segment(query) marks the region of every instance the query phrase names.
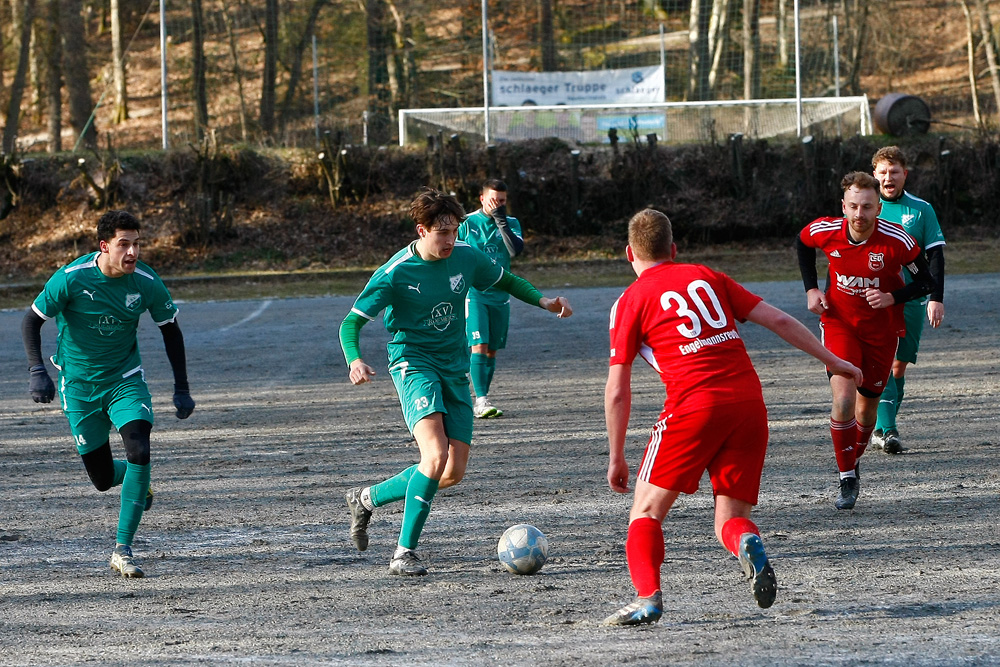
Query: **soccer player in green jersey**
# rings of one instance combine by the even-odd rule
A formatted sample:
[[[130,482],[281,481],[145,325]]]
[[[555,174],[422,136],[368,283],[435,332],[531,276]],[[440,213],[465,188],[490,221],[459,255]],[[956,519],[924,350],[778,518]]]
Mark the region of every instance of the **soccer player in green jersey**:
[[[144,576],[130,549],[143,512],[151,506],[150,475],[150,433],[155,418],[138,348],[137,329],[141,314],[147,310],[160,329],[174,377],[175,390],[173,400],[178,418],[188,418],[196,405],[189,392],[183,337],[176,320],[178,311],[160,277],[138,258],[140,244],[139,221],[126,211],[108,211],[97,221],[99,251],[82,256],[53,273],[22,321],[22,336],[29,365],[30,380],[29,389],[35,403],[49,403],[58,395],[75,443],[91,481],[100,492],[121,485],[121,501],[115,546],[109,564],[124,577],[136,578]],[[42,360],[40,329],[45,322],[55,317],[58,328],[58,347],[51,361],[59,373],[57,391]],[[113,459],[109,437],[112,424],[119,431],[125,450],[125,460]]]
[[[509,294],[496,288],[482,290],[471,288],[466,298],[466,333],[470,349],[470,377],[476,397],[473,408],[474,418],[493,418],[502,416],[502,410],[494,406],[488,396],[495,370],[497,351],[506,346],[510,315]],[[515,218],[506,215],[507,187],[500,179],[489,179],[483,183],[480,198],[482,209],[468,215],[459,227],[458,239],[481,250],[506,270],[510,271],[511,259],[521,253],[524,247],[520,222]]]
[[[880,399],[876,426],[871,438],[872,444],[892,455],[903,451],[895,420],[904,396],[905,374],[908,364],[916,362],[925,316],[932,327],[937,328],[945,318],[943,300],[945,268],[943,249],[945,241],[938,219],[932,206],[904,190],[908,170],[905,156],[902,150],[894,145],[878,149],[872,159],[873,172],[880,185],[881,218],[901,225],[924,251],[931,273],[938,285],[925,301],[915,300],[904,305],[906,335],[900,339],[890,375]],[[905,282],[912,282],[909,273],[903,271]]]
[[[409,209],[418,237],[375,271],[340,327],[340,339],[353,384],[360,385],[373,379],[376,371],[361,358],[358,341],[361,327],[385,309],[383,321],[391,336],[388,349],[388,369],[399,397],[404,419],[418,446],[420,461],[379,484],[350,490],[345,496],[351,513],[350,538],[357,549],[364,551],[368,545],[367,528],[374,508],[404,499],[404,510],[398,545],[389,563],[390,574],[409,576],[428,573],[414,551],[436,492],[461,482],[469,460],[473,421],[472,402],[469,391],[469,349],[466,345],[464,307],[468,289],[498,288],[527,303],[541,307],[563,318],[573,314],[569,303],[564,297],[548,298],[523,279],[508,272],[479,250],[457,240],[458,228],[465,214],[456,198],[428,188],[415,198]]]

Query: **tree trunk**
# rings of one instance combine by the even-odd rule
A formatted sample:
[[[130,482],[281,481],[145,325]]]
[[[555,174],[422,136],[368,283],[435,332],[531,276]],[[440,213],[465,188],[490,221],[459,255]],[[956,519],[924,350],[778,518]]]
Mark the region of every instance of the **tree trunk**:
[[[777,33],[779,56],[779,63],[782,68],[787,68],[789,63],[788,8],[788,0],[777,0]]]
[[[712,60],[709,76],[709,89],[713,98],[715,89],[718,79],[724,53],[728,44],[728,33],[729,29],[728,20],[730,12],[730,0],[713,0],[713,5],[709,29],[709,50]]]
[[[367,82],[368,86],[368,108],[369,138],[376,143],[381,143],[386,140],[389,116],[388,75],[384,31],[384,7],[383,0],[366,0],[366,28],[368,52]]]
[[[968,74],[970,86],[971,99],[973,107],[974,120],[979,128],[983,126],[980,108],[975,67],[975,56],[977,37],[968,0],[961,0],[962,6],[966,21],[967,37],[967,48]]]
[[[59,0],[47,0],[47,11],[45,31],[46,93],[47,128],[49,136],[49,140],[47,149],[50,154],[62,151],[61,133],[62,107],[61,93],[62,83],[62,51],[59,30]]]
[[[851,59],[848,82],[852,95],[861,95],[860,78],[860,73],[862,66],[868,27],[868,18],[869,4],[868,0],[854,0],[854,22],[850,55]]]
[[[995,98],[997,103],[998,113],[1000,113],[1000,72],[998,72],[998,61],[991,20],[989,14],[988,0],[975,0],[978,9],[980,30],[982,34],[989,68],[991,81]]]
[[[265,23],[264,36],[265,48],[259,123],[262,132],[269,138],[273,138],[275,127],[275,90],[277,74],[278,31],[279,23],[279,7],[278,0],[265,0]]]
[[[744,63],[743,70],[744,86],[743,95],[746,100],[756,99],[760,97],[760,43],[759,22],[760,0],[743,0],[743,51]]]
[[[706,99],[709,88],[708,78],[709,74],[710,56],[708,45],[708,38],[711,4],[712,0],[691,0],[689,20],[689,78],[687,99],[693,101]]]
[[[115,99],[112,120],[112,124],[120,124],[129,118],[128,109],[128,101],[126,81],[126,69],[122,47],[122,36],[120,0],[110,0],[110,12],[113,80]]]
[[[558,71],[558,66],[557,50],[555,45],[554,24],[552,5],[553,0],[540,0],[540,26],[541,56],[542,60],[541,65],[542,71]]]
[[[279,118],[279,130],[283,133],[286,126],[292,115],[292,109],[302,76],[302,65],[303,55],[313,36],[320,11],[327,4],[328,0],[313,0],[309,12],[307,21],[299,40],[294,46],[292,54],[292,61],[289,74],[289,80],[282,103]]]
[[[413,51],[409,48],[406,19],[393,0],[385,0],[393,20],[393,52],[388,60],[390,89],[394,112],[401,108],[410,106],[410,89],[412,72],[409,67]]]
[[[230,52],[233,63],[233,74],[237,84],[240,105],[239,110],[239,114],[241,133],[241,139],[245,142],[248,138],[248,128],[246,99],[243,86],[242,72],[240,67],[238,49],[234,28],[233,20],[227,2],[223,0],[222,6],[226,27]]]
[[[34,0],[25,0],[21,17],[20,44],[18,64],[10,89],[10,95],[8,109],[0,149],[0,153],[9,155],[15,153],[20,114],[20,108],[28,73],[30,54],[30,40],[34,15]]]
[[[206,78],[206,64],[204,52],[204,14],[201,0],[191,0],[192,26],[193,30],[192,41],[192,53],[194,109],[195,138],[199,143],[205,138],[209,122],[207,101]]]
[[[78,138],[82,136],[84,145],[90,148],[97,148],[97,131],[94,123],[89,123],[93,103],[90,88],[90,78],[86,61],[86,46],[84,38],[84,23],[82,19],[80,3],[75,0],[60,0],[59,16],[63,43],[63,72],[68,92],[70,123]]]
[[[43,85],[42,80],[44,68],[44,51],[41,41],[39,26],[37,20],[32,27],[30,38],[29,73],[29,79],[31,92],[30,103],[34,122],[40,122],[42,117],[42,105]]]

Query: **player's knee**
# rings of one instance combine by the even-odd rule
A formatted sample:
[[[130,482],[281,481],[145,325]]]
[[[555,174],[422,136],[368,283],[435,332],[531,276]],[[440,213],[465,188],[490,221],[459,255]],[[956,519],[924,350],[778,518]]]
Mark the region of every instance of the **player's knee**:
[[[439,489],[445,489],[456,485],[464,479],[464,471],[453,470],[446,473],[448,474],[443,475],[439,483]]]
[[[118,430],[123,441],[127,462],[137,465],[147,465],[150,460],[150,436],[152,424],[147,421],[139,419],[128,423]]]
[[[101,492],[109,490],[114,484],[114,465],[109,442],[105,442],[102,446],[91,452],[81,455],[84,466],[92,483],[97,490]]]

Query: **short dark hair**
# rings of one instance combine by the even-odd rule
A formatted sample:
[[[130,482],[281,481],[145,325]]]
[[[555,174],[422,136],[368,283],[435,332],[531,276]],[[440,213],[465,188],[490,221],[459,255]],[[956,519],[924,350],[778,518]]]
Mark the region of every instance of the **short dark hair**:
[[[635,214],[630,220],[628,226],[628,241],[634,255],[639,259],[649,261],[666,260],[671,258],[671,248],[673,243],[671,222],[665,214],[659,211],[647,208]]]
[[[483,182],[481,190],[481,194],[485,194],[489,190],[500,192],[507,192],[507,186],[501,179],[491,178]]]
[[[891,164],[897,164],[905,170],[907,169],[907,161],[904,152],[897,146],[887,146],[879,149],[872,157],[872,168],[875,169],[880,162],[888,162]]]
[[[129,230],[140,231],[140,222],[130,213],[123,210],[109,210],[102,215],[98,221],[97,226],[97,235],[99,241],[109,241],[115,237],[118,230]]]
[[[429,230],[440,223],[441,219],[448,216],[454,217],[457,223],[461,223],[465,216],[465,211],[455,196],[430,188],[425,188],[411,203],[409,209],[409,215],[417,225],[422,225]]]
[[[841,181],[841,189],[845,192],[853,186],[859,189],[871,189],[879,194],[880,186],[878,181],[870,173],[855,171],[847,174]]]

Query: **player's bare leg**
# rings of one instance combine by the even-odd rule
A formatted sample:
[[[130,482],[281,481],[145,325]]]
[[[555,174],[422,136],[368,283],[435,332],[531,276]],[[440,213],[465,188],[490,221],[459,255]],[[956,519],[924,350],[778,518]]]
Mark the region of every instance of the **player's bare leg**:
[[[630,516],[629,532],[626,544],[626,554],[630,576],[636,591],[636,599],[605,619],[604,625],[634,625],[654,623],[661,617],[663,610],[660,571],[664,557],[664,543],[662,531],[662,523],[680,492],[661,488],[640,480],[636,480],[635,494]]]
[[[746,577],[750,581],[752,593],[760,608],[770,608],[776,597],[777,587],[775,574],[767,556],[756,525],[749,519],[752,507],[748,502],[727,496],[718,495],[715,502],[715,534],[720,543],[738,559]]]

